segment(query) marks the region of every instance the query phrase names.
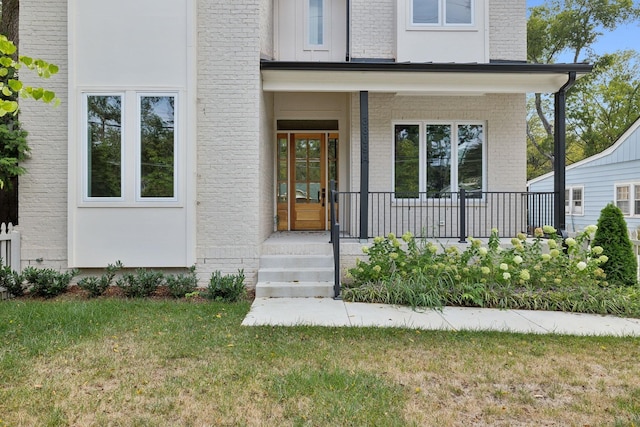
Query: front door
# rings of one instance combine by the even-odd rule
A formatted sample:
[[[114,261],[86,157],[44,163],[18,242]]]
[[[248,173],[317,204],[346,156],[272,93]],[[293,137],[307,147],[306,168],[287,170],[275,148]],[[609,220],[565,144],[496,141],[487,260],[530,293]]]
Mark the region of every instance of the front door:
[[[278,230],[327,230],[327,210],[328,180],[337,178],[337,133],[300,133],[278,134]],[[285,190],[291,188],[290,192]]]

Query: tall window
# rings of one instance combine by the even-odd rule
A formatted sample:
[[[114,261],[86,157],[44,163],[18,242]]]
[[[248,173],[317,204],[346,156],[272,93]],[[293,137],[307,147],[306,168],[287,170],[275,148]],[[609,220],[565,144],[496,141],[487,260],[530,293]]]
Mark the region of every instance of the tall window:
[[[419,198],[421,193],[427,198],[450,197],[450,192],[456,192],[462,189],[468,191],[470,196],[476,194],[479,198],[484,182],[484,125],[477,123],[421,123],[394,125],[394,190],[396,198]]]
[[[583,215],[583,187],[567,187],[565,190],[565,213],[571,215]]]
[[[616,184],[615,189],[615,202],[625,216],[640,216],[640,183],[632,183],[626,184]]]
[[[324,0],[308,0],[308,36],[307,41],[309,46],[324,46],[324,16],[325,12],[324,5]]]
[[[411,0],[411,23],[414,25],[468,25],[473,24],[473,0]]]
[[[89,199],[133,201],[134,197],[141,200],[162,199],[175,199],[176,193],[176,96],[167,94],[147,95],[131,91],[119,94],[85,94],[86,117],[85,198]]]

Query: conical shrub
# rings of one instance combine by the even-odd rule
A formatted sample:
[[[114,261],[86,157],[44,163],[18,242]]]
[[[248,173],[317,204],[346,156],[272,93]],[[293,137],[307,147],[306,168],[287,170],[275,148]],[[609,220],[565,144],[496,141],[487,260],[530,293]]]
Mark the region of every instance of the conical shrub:
[[[598,227],[592,245],[602,247],[604,251],[604,255],[608,256],[608,261],[601,265],[607,276],[607,281],[612,284],[624,285],[629,286],[637,285],[637,260],[628,233],[627,226],[620,209],[611,203],[602,209],[597,225]]]

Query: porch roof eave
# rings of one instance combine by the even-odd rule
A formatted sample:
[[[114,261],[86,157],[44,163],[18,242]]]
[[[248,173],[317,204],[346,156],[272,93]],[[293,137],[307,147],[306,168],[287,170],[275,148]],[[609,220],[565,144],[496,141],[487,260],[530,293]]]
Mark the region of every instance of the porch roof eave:
[[[411,95],[480,95],[490,93],[555,93],[567,83],[569,73],[575,73],[577,78],[587,74],[593,69],[591,64],[534,64],[522,62],[502,62],[462,64],[458,63],[442,63],[344,62],[335,63],[317,62],[291,62],[262,60],[261,67],[263,90],[273,92],[357,92],[362,91],[391,93]]]

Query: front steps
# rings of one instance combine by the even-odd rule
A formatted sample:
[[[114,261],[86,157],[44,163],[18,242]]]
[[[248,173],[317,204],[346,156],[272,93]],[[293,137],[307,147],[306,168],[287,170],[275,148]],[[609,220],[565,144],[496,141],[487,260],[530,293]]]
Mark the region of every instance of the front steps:
[[[276,239],[275,241],[268,240],[263,246],[263,254],[260,259],[256,289],[256,298],[262,298],[322,297],[329,298],[334,296],[334,273],[332,247],[327,240],[322,240],[287,242]]]

